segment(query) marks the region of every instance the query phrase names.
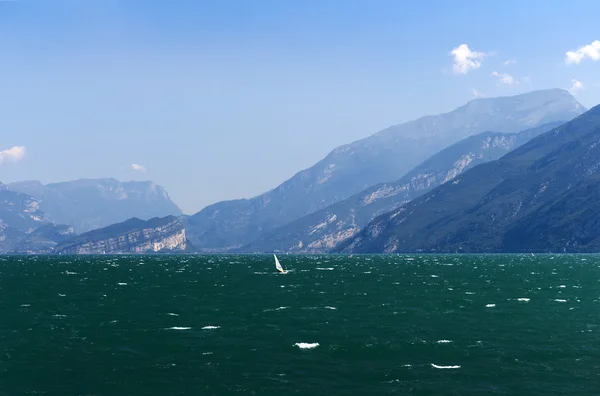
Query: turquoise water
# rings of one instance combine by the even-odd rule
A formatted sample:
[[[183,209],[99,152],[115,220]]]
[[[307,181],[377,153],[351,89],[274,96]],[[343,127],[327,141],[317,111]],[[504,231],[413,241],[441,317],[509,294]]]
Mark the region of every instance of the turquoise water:
[[[292,272],[282,275],[274,271],[273,256],[157,256],[0,257],[0,396],[11,395],[301,395],[600,395],[600,256],[581,255],[397,256],[280,256],[281,264]]]

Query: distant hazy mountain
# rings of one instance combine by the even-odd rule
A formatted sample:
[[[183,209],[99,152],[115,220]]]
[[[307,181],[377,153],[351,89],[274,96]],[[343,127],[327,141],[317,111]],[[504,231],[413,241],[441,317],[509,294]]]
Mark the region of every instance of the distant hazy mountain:
[[[461,175],[452,182],[440,186],[400,208],[376,218],[356,236],[341,244],[334,250],[344,252],[413,252],[420,251],[453,252],[457,251],[480,252],[599,252],[600,245],[600,105],[577,118],[532,140],[498,160],[477,166]]]
[[[586,110],[566,91],[557,88],[508,97],[476,99],[448,113],[425,117],[388,128],[369,137],[335,149],[325,158],[310,168],[300,172],[273,190],[253,198],[221,202],[207,207],[188,219],[188,236],[197,248],[209,250],[230,249],[250,242],[276,228],[333,204],[376,184],[396,180],[435,153],[469,136],[487,131],[514,133],[551,122],[569,120]]]
[[[134,218],[103,228],[90,231],[74,237],[56,246],[53,253],[61,254],[108,254],[173,252],[183,252],[187,250],[185,228],[179,219],[173,215],[161,218],[153,218],[146,221]]]
[[[22,253],[31,252],[36,253],[44,251],[61,241],[72,236],[73,230],[65,226],[58,226],[49,221],[46,215],[40,210],[38,201],[34,198],[25,194],[9,190],[0,182],[0,253]]]
[[[451,180],[476,165],[497,159],[536,136],[549,131],[563,122],[555,122],[514,134],[508,133],[486,132],[466,138],[435,154],[396,182],[378,184],[335,204],[280,227],[261,238],[243,247],[240,251],[259,252],[281,251],[297,253],[314,253],[325,252],[333,248],[339,243],[353,236],[378,215],[395,209],[438,186]]]
[[[165,189],[149,181],[143,182],[120,182],[114,179],[82,179],[78,180],[44,185],[37,181],[25,181],[7,184],[8,189],[27,194],[36,198],[40,208],[53,223],[70,225],[78,233],[120,222],[133,217],[145,219],[170,215],[181,215],[181,210],[170,199]]]

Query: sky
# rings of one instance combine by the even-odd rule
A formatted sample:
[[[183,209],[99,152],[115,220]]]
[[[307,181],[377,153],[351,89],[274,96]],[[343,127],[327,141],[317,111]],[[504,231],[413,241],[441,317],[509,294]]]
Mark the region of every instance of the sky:
[[[184,212],[191,214],[216,201],[252,197],[274,187],[323,158],[334,148],[368,136],[382,129],[426,115],[447,112],[475,98],[512,95],[538,89],[567,88],[588,109],[600,102],[600,32],[597,26],[600,2],[551,0],[462,1],[312,0],[207,1],[87,0],[0,0],[0,182],[36,179],[46,183],[85,178],[113,177],[119,180],[151,180],[163,186]]]

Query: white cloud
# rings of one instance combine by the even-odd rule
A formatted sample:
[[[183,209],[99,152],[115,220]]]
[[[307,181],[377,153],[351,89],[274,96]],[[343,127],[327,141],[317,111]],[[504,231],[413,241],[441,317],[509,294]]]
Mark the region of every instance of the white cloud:
[[[131,166],[131,168],[136,171],[145,172],[146,172],[146,167],[142,165],[133,163]]]
[[[453,70],[454,74],[467,74],[470,70],[474,70],[480,68],[482,63],[481,62],[487,54],[483,52],[471,51],[467,44],[461,44],[450,52],[454,59]]]
[[[478,98],[483,97],[483,94],[479,91],[477,89],[473,89],[472,92],[475,98]]]
[[[25,147],[21,146],[14,146],[14,147],[1,151],[0,152],[0,164],[1,164],[6,161],[18,161],[24,157],[25,153]]]
[[[583,89],[584,88],[583,84],[579,81],[575,79],[572,79],[572,84],[571,88],[568,89],[569,92],[574,95],[577,92]]]
[[[506,60],[504,63],[505,66],[510,66],[508,65],[516,64],[516,60],[514,59],[509,59],[511,60]]]
[[[578,64],[586,58],[590,58],[591,60],[596,61],[600,60],[600,40],[596,40],[589,44],[581,47],[575,51],[570,51],[566,52],[565,57],[565,62],[568,64]]]
[[[501,83],[504,84],[511,85],[520,83],[519,82],[519,81],[515,79],[510,75],[505,73],[499,73],[495,71],[491,73],[492,76],[497,77],[499,78]]]

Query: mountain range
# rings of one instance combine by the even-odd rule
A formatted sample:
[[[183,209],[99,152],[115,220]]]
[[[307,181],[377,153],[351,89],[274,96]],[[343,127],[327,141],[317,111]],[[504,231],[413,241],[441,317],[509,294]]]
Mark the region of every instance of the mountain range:
[[[178,216],[182,214],[180,208],[172,202],[167,192],[164,188],[150,181],[138,182],[140,181],[122,182],[110,179],[83,179],[65,182],[55,183],[45,185],[38,181],[25,181],[6,184],[7,189],[23,193],[35,198],[39,204],[39,209],[46,214],[48,220],[58,224],[63,224],[71,226],[76,234],[107,226],[111,224],[121,222],[133,217],[145,219],[170,215]]]
[[[343,200],[376,184],[395,181],[435,153],[469,136],[488,131],[514,133],[553,122],[569,120],[586,110],[566,90],[552,89],[505,97],[476,99],[450,112],[438,115],[422,117],[416,120],[390,127],[366,138],[337,148],[313,166],[298,173],[278,187],[254,198],[220,202],[209,206],[187,219],[188,236],[194,245],[202,251],[225,251],[238,248],[266,235],[277,228]]]
[[[419,165],[395,182],[378,184],[348,198],[278,228],[261,238],[243,247],[239,251],[245,252],[268,251],[272,250],[293,253],[323,253],[333,248],[338,244],[356,234],[374,218],[378,215],[395,209],[434,188],[453,179],[460,174],[476,165],[496,159],[533,138],[563,123],[553,122],[539,127],[516,133],[485,132],[466,138],[435,154]]]
[[[348,253],[387,252],[592,252],[600,250],[600,210],[598,204],[600,197],[600,106],[596,106],[577,118],[535,138],[497,160],[477,166],[457,177],[453,182],[442,185],[396,210],[377,217],[357,235],[340,244],[334,251]]]
[[[60,254],[170,252],[251,252],[282,251],[295,253],[338,252],[461,251],[507,251],[535,246],[540,251],[549,250],[548,240],[564,243],[563,249],[593,249],[595,245],[588,241],[594,225],[571,230],[572,220],[583,221],[571,206],[575,202],[586,207],[593,218],[591,203],[594,177],[579,175],[566,184],[565,172],[577,172],[577,165],[586,167],[584,174],[593,174],[595,153],[575,148],[552,160],[556,171],[540,182],[543,167],[532,165],[564,144],[578,145],[590,136],[582,130],[594,127],[596,108],[587,112],[567,91],[555,89],[532,92],[509,97],[476,99],[448,113],[425,117],[389,128],[364,139],[339,147],[312,167],[300,172],[276,188],[254,198],[216,203],[191,216],[183,215],[164,188],[151,182],[122,182],[112,179],[85,179],[44,185],[34,180],[0,185],[0,253],[56,253]],[[585,235],[577,240],[563,240],[569,231]],[[526,193],[527,186],[537,186],[539,191],[533,198]],[[552,237],[534,238],[559,225]],[[567,188],[560,200],[555,186]],[[553,218],[554,212],[567,217]],[[507,215],[518,208],[517,215]]]

